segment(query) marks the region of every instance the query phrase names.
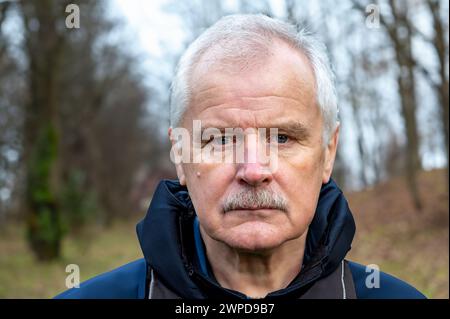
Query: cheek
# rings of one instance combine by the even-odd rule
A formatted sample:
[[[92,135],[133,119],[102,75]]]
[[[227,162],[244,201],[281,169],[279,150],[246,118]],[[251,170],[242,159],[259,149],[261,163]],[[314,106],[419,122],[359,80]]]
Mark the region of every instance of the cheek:
[[[232,165],[220,164],[190,164],[188,169],[186,171],[186,179],[187,187],[195,209],[200,219],[207,223],[209,221],[214,223],[220,215],[221,211],[221,203],[223,196],[234,178],[234,168]]]
[[[292,181],[290,190],[287,194],[289,202],[290,208],[289,220],[293,228],[297,230],[302,235],[311,222],[315,214],[320,190],[321,183],[316,183],[318,182],[297,179],[297,181]]]
[[[283,175],[293,183],[300,182],[301,186],[307,183],[307,185],[316,179],[320,179],[324,166],[324,161],[323,159],[324,153],[321,149],[303,148],[305,149],[299,148],[293,155],[284,157],[280,156],[279,165],[279,173]]]
[[[276,176],[276,180],[288,198],[291,210],[295,215],[292,216],[292,222],[296,224],[303,224],[309,222],[314,215],[322,182],[323,163],[320,152],[300,153],[296,157],[281,161]]]

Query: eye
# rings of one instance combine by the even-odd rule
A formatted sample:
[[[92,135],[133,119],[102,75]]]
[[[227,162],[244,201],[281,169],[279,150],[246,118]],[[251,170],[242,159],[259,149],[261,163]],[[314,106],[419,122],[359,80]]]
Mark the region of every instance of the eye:
[[[288,142],[289,140],[289,139],[288,135],[284,134],[277,134],[276,139],[276,143],[280,144],[284,144]]]
[[[213,141],[213,144],[222,146],[227,145],[233,142],[233,136],[221,135],[222,136],[217,136],[213,138],[212,143]]]

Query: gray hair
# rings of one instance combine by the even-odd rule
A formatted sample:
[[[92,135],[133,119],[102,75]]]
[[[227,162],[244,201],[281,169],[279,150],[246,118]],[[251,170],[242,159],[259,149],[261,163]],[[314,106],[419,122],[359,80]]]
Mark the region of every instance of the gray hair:
[[[256,57],[267,54],[273,45],[273,39],[280,39],[289,45],[305,54],[313,69],[315,77],[315,85],[317,93],[317,102],[324,120],[323,140],[326,145],[338,123],[338,113],[337,96],[334,81],[334,75],[327,54],[325,45],[314,36],[303,28],[298,31],[296,26],[279,20],[273,19],[261,14],[237,14],[223,17],[212,26],[203,32],[187,49],[180,60],[171,86],[170,109],[170,124],[173,128],[179,125],[188,106],[192,89],[190,78],[195,67],[205,53],[210,50],[216,50],[220,57],[221,62],[229,61],[247,66],[251,63],[258,63]]]

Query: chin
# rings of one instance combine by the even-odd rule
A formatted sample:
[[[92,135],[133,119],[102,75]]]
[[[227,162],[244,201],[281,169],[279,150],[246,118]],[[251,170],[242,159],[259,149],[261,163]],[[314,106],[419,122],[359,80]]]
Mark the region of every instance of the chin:
[[[264,252],[278,247],[285,242],[289,240],[285,230],[280,229],[276,226],[265,223],[256,223],[247,223],[234,227],[226,233],[228,234],[219,240],[223,242],[232,248],[247,252]]]

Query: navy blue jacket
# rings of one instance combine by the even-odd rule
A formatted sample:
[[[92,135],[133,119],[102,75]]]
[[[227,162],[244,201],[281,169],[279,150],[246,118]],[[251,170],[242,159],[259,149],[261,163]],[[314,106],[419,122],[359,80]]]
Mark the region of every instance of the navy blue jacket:
[[[146,216],[137,226],[137,231],[144,258],[135,261],[86,281],[77,288],[68,289],[55,298],[79,298],[83,299],[110,298],[142,299],[148,297],[149,269],[153,269],[165,284],[169,288],[182,298],[230,297],[229,290],[213,289],[214,284],[200,284],[195,278],[205,276],[205,263],[208,264],[200,243],[195,211],[186,189],[176,181],[163,180],[157,188]],[[322,186],[315,215],[308,230],[302,269],[308,269],[313,275],[308,278],[313,281],[325,277],[337,269],[350,249],[355,231],[354,221],[346,200],[334,181],[330,182]],[[370,272],[366,272],[366,267],[350,261],[349,263],[357,298],[362,299],[425,298],[421,293],[408,284],[384,272],[380,272],[379,288],[368,288],[365,281]],[[268,297],[286,298],[295,293],[305,276],[298,275],[288,287],[268,295]],[[231,296],[245,298],[246,296],[235,291]],[[215,279],[206,276],[207,281]]]

